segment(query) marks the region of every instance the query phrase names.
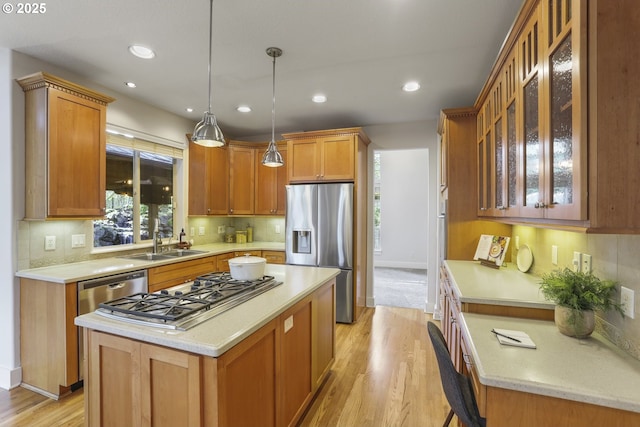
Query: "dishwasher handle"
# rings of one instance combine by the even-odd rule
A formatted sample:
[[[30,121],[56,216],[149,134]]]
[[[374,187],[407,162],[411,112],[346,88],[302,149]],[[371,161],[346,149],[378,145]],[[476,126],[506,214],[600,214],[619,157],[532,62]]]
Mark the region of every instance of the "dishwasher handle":
[[[85,290],[102,286],[108,286],[122,284],[125,282],[133,280],[143,278],[146,282],[147,273],[146,269],[138,271],[120,274],[106,277],[102,277],[97,279],[92,279],[78,282],[78,291]]]

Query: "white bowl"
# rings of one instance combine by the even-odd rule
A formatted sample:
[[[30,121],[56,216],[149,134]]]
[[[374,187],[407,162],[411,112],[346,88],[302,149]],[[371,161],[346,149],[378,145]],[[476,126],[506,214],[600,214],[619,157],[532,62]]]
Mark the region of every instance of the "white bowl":
[[[252,256],[248,253],[243,256],[229,259],[230,273],[232,278],[236,280],[247,281],[259,279],[263,277],[266,263],[266,259],[260,257]]]

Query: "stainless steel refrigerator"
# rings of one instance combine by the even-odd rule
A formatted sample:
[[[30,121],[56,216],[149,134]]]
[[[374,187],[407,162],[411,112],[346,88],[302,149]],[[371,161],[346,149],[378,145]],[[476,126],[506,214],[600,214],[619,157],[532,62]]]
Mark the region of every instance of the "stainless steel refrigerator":
[[[339,268],[341,272],[336,279],[336,321],[342,323],[353,323],[353,183],[328,183],[326,184],[309,184],[287,185],[287,192],[285,226],[286,232],[285,244],[287,264]]]

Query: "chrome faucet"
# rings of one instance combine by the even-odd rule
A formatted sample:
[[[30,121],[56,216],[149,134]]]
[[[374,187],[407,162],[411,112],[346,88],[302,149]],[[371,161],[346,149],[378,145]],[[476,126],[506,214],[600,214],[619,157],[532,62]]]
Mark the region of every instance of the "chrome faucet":
[[[156,219],[153,234],[153,252],[154,254],[158,253],[159,246],[162,245],[162,241],[159,234],[159,221],[160,220]]]

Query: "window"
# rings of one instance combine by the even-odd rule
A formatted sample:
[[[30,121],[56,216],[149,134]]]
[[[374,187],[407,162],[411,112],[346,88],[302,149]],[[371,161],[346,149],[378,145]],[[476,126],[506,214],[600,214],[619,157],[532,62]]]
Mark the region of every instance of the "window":
[[[103,247],[119,245],[143,243],[153,238],[154,227],[157,219],[159,236],[164,239],[174,236],[175,177],[178,164],[182,157],[182,150],[138,139],[109,135],[107,140],[106,157],[106,213],[104,219],[94,220],[94,247]]]
[[[380,226],[381,224],[381,200],[380,187],[381,179],[380,156],[380,152],[374,152],[374,222],[374,252],[381,252]]]

